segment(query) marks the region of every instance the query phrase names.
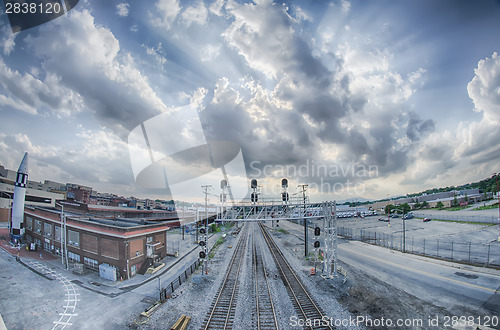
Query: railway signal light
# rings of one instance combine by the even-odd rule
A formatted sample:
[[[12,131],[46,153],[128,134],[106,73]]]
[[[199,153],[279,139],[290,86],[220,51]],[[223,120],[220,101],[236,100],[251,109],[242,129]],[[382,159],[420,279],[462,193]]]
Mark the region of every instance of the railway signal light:
[[[204,228],[200,228],[199,231],[200,234],[205,234],[206,233],[206,229]]]
[[[203,247],[204,246],[206,245],[205,241],[201,241],[200,240],[199,245]]]
[[[251,188],[253,189],[257,189],[257,181],[256,179],[252,179],[251,182]]]
[[[320,227],[315,227],[314,231],[314,235],[316,236],[320,236],[321,231]]]
[[[257,202],[258,200],[258,194],[254,192],[251,194],[251,201],[253,202]]]
[[[204,259],[206,257],[206,253],[204,251],[200,251],[199,253],[199,257],[202,259]]]
[[[289,201],[289,194],[287,192],[283,192],[282,195],[282,201],[287,202]]]
[[[320,242],[319,241],[315,241],[314,244],[314,248],[319,248],[320,246]]]

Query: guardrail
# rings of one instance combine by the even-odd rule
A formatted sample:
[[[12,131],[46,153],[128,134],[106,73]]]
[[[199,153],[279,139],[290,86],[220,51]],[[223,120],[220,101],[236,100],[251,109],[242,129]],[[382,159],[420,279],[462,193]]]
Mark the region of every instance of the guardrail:
[[[491,268],[500,268],[500,242],[496,242],[485,244],[466,242],[459,242],[447,239],[435,239],[407,237],[403,250],[403,237],[399,234],[390,234],[360,229],[341,227],[337,227],[337,234],[345,238],[362,241],[367,243],[384,247],[391,249],[438,259]]]

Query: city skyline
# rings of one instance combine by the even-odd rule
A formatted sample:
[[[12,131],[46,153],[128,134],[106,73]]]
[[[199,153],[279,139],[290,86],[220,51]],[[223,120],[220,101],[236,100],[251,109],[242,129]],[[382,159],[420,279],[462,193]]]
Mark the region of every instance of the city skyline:
[[[467,1],[377,1],[286,2],[192,1],[160,0],[137,3],[82,1],[66,15],[34,28],[12,34],[6,14],[0,14],[0,164],[15,171],[25,151],[30,153],[30,181],[74,182],[116,195],[169,199],[164,190],[152,190],[138,186],[132,170],[127,138],[132,130],[148,120],[188,104],[197,106],[206,141],[222,140],[234,142],[241,147],[248,179],[256,177],[266,190],[272,191],[287,174],[283,169],[294,169],[296,175],[289,177],[291,189],[302,183],[310,184],[310,193],[316,200],[357,198],[378,199],[482,180],[499,171],[500,103],[499,6],[497,1],[485,1],[478,4]],[[193,196],[171,196],[177,200],[203,199],[202,187],[193,187]],[[170,144],[181,144],[185,136],[180,136]],[[364,175],[351,169],[366,168]],[[298,172],[305,167],[317,172]]]

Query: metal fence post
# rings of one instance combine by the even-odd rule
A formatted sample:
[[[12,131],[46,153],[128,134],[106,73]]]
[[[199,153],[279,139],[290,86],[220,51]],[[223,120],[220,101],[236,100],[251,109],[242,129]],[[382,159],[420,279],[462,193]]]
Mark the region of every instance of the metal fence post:
[[[425,239],[424,237],[423,246],[423,255],[425,255]]]
[[[451,243],[451,259],[453,262],[453,240]]]
[[[471,262],[470,258],[471,254],[471,242],[469,242],[468,253],[468,260],[469,264]]]
[[[414,251],[414,239],[412,236],[412,254]]]
[[[489,267],[490,251],[490,249],[491,243],[488,244],[488,249],[487,260],[486,267]]]
[[[439,258],[439,239],[437,239],[437,250],[436,257]]]

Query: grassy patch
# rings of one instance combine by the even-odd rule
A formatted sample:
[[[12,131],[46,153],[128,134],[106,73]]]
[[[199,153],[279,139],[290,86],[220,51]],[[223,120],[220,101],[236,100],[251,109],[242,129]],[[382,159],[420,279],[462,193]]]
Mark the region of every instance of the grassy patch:
[[[465,209],[471,206],[456,206],[454,207],[446,208],[443,210],[450,211],[457,211]]]
[[[494,203],[496,204],[490,205],[482,206],[472,209],[473,210],[482,210],[497,209],[498,207],[498,203]]]
[[[477,222],[465,221],[451,220],[433,219],[431,220],[434,221],[446,222],[459,223],[468,224],[477,225],[494,226],[498,225],[497,224],[487,223]]]
[[[224,243],[225,239],[225,238],[221,236],[221,237],[218,238],[214,244],[208,256],[209,260],[213,258],[217,250],[220,246],[220,245]]]
[[[288,234],[290,233],[286,230],[282,228],[277,229],[277,231],[284,234]]]

